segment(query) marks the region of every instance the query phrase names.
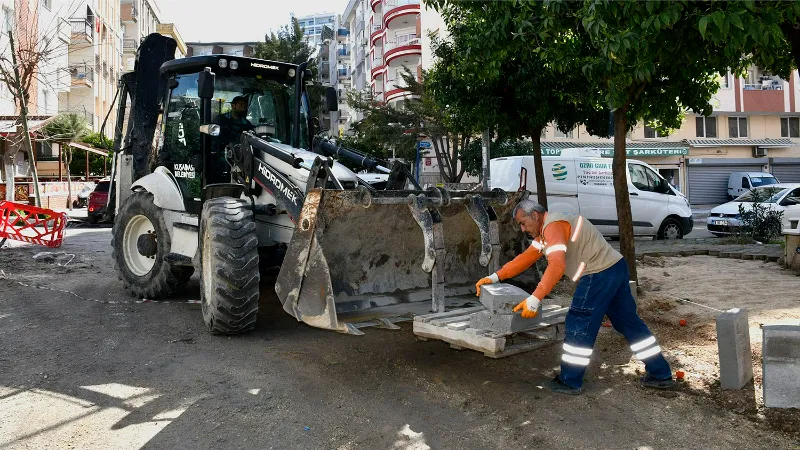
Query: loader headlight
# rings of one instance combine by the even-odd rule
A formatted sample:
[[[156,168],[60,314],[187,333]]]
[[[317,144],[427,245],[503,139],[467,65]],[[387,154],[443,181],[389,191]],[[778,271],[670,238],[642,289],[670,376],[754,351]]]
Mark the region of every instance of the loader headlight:
[[[220,126],[216,124],[209,124],[205,125],[201,125],[198,130],[202,133],[212,136],[219,136],[220,132]]]
[[[230,61],[229,65],[230,67],[230,69],[234,70],[238,69],[238,62],[236,61]]]
[[[220,68],[226,68],[228,64],[228,61],[225,59],[221,59],[223,58],[219,59],[218,64]]]

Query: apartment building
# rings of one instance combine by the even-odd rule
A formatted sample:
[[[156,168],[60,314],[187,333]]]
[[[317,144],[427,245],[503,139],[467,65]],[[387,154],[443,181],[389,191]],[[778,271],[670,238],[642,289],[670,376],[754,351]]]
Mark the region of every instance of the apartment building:
[[[83,114],[94,131],[100,131],[104,119],[108,115],[108,122],[104,131],[109,137],[113,136],[115,118],[113,101],[122,67],[122,31],[120,17],[120,3],[113,0],[86,0],[82,2],[77,2],[68,16],[71,30],[68,61],[71,80],[70,92],[59,94],[59,112],[71,112]]]
[[[423,5],[419,0],[351,0],[341,18],[341,27],[350,32],[343,45],[344,65],[337,68],[337,87],[342,97],[349,88],[359,91],[369,89],[377,100],[393,105],[399,105],[403,100],[413,97],[404,88],[404,81],[401,74],[407,69],[421,79],[423,69],[429,69],[433,62],[430,34],[443,36],[446,31],[442,18],[436,11]],[[361,119],[359,114],[349,111],[346,105],[341,105],[339,125],[343,133],[349,128],[350,124]]]
[[[133,71],[139,46],[144,38],[151,34],[156,33],[171,37],[176,40],[177,45],[175,58],[181,58],[186,56],[187,52],[186,44],[174,24],[168,23],[162,23],[161,12],[155,0],[121,0],[120,11],[120,17],[122,25],[123,39],[123,57],[122,72],[128,72]]]
[[[186,57],[219,54],[225,54],[237,56],[254,57],[255,49],[258,42],[210,42],[206,43],[196,42],[189,42],[185,44],[187,48]]]
[[[297,18],[299,26],[303,32],[304,36],[303,39],[315,49],[321,45],[326,37],[323,32],[326,27],[330,29],[336,29],[337,14],[324,12],[321,13]]]

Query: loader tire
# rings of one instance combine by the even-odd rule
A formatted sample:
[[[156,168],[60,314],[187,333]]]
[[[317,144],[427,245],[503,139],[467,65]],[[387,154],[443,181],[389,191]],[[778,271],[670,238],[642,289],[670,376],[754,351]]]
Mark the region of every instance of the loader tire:
[[[203,207],[200,226],[201,305],[204,321],[212,334],[238,334],[254,329],[258,312],[260,272],[259,268],[258,242],[253,212],[246,201],[229,197],[221,197],[206,201]]]
[[[153,194],[141,190],[132,194],[122,205],[112,228],[112,255],[119,278],[128,292],[136,298],[161,299],[176,291],[188,282],[194,271],[192,266],[172,266],[163,258],[171,252],[171,237],[163,216],[163,211],[153,203]]]

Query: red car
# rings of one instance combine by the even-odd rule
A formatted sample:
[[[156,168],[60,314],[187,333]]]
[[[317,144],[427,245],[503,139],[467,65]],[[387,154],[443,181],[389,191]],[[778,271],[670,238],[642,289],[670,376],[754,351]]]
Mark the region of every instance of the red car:
[[[105,210],[109,191],[110,181],[106,180],[99,181],[93,192],[90,193],[88,203],[88,208],[87,219],[89,223],[96,224],[102,217]]]

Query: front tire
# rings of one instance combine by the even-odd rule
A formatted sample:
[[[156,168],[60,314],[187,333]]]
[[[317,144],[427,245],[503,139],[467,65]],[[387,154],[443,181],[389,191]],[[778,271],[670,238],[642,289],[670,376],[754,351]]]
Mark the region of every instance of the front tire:
[[[194,271],[192,266],[172,266],[163,259],[171,251],[171,237],[163,216],[163,211],[153,203],[153,194],[141,190],[132,194],[121,206],[112,230],[112,255],[119,277],[127,291],[136,298],[158,299],[165,298],[187,283]]]
[[[214,334],[238,334],[254,329],[258,310],[260,274],[259,269],[258,242],[253,212],[246,201],[229,197],[221,197],[206,201],[203,207],[200,226],[201,268],[201,302],[203,317],[208,329]]]
[[[661,225],[657,234],[656,239],[660,240],[671,239],[683,239],[683,229],[681,223],[676,218],[667,217]]]

